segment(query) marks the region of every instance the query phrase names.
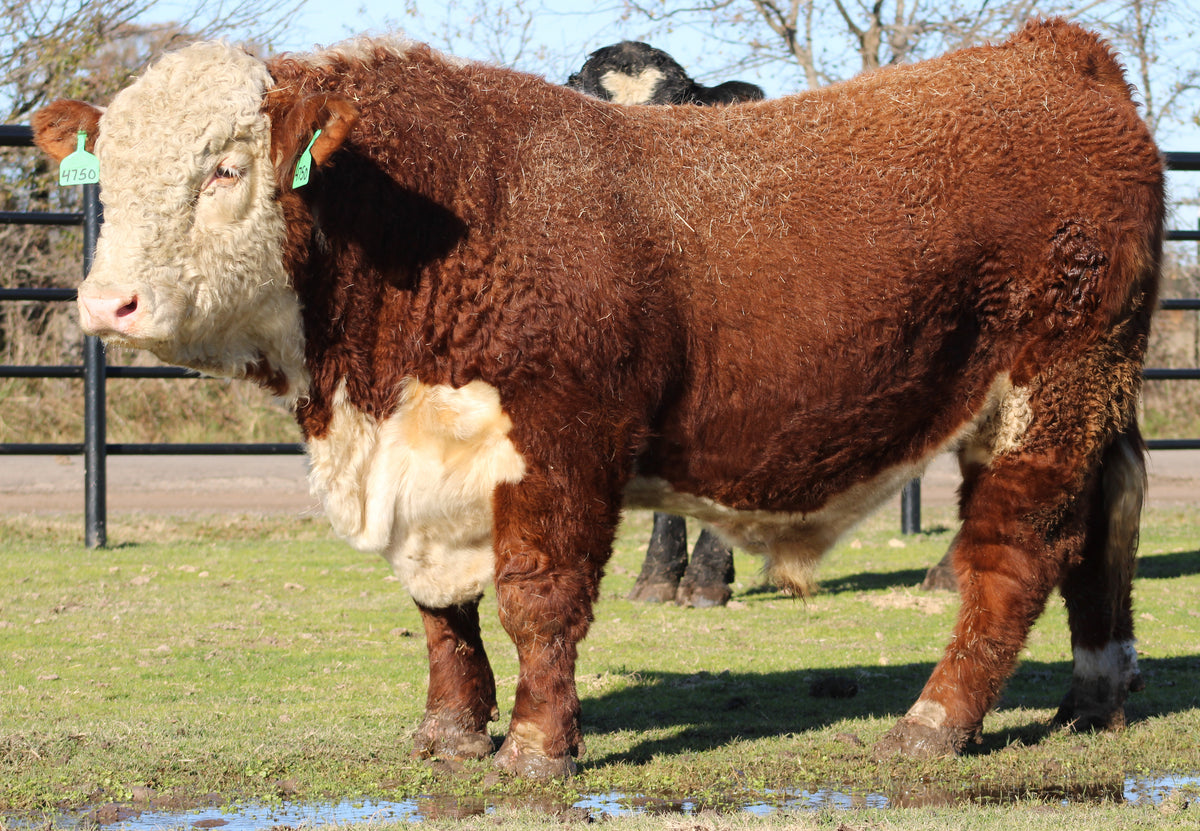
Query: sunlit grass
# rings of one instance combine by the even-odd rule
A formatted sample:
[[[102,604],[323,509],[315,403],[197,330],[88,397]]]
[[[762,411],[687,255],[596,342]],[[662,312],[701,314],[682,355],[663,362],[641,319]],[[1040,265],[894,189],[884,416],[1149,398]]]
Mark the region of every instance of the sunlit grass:
[[[322,519],[244,516],[181,519],[115,516],[109,520],[110,549],[87,551],[79,545],[79,518],[0,517],[0,788],[0,811],[128,799],[136,792],[255,800],[545,792],[496,776],[486,763],[452,768],[409,759],[410,735],[425,705],[425,647],[418,614],[381,559],[355,552],[332,536]],[[943,794],[1032,793],[1112,788],[1129,775],[1200,772],[1200,625],[1200,526],[1191,510],[1160,510],[1146,516],[1136,597],[1142,668],[1149,688],[1130,700],[1131,728],[1120,734],[1065,734],[1047,724],[1070,678],[1069,640],[1058,596],[1037,625],[999,707],[985,722],[984,744],[959,760],[875,764],[869,747],[914,700],[948,638],[957,606],[955,595],[918,590],[925,568],[940,558],[954,531],[951,515],[927,509],[925,534],[901,538],[894,515],[879,515],[842,541],[821,568],[821,591],[804,601],[782,595],[764,582],[754,558],[737,555],[735,596],[728,608],[698,609],[633,604],[625,599],[637,575],[649,529],[649,515],[631,513],[619,538],[590,635],[581,646],[577,672],[588,748],[575,781],[549,789],[565,799],[576,793],[690,794],[720,802],[741,794],[833,784],[895,795],[934,783]],[[503,715],[492,731],[502,736],[515,688],[517,660],[489,597],[484,604],[484,635],[496,672]],[[813,697],[812,683],[828,676],[854,680],[859,692],[847,700]]]

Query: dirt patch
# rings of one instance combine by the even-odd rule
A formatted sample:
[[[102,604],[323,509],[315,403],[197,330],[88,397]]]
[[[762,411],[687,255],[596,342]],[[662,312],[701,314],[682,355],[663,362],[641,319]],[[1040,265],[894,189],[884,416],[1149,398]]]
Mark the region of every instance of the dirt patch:
[[[306,457],[293,456],[112,456],[107,459],[107,511],[174,514],[198,512],[281,513],[312,514],[321,512],[319,503],[308,491]],[[0,460],[0,513],[82,513],[84,506],[84,466],[82,456],[14,456]]]
[[[940,614],[947,609],[951,596],[957,601],[957,597],[944,593],[931,594],[926,592],[915,594],[905,589],[891,591],[886,594],[863,594],[858,597],[878,609],[906,609],[915,610],[927,615]]]

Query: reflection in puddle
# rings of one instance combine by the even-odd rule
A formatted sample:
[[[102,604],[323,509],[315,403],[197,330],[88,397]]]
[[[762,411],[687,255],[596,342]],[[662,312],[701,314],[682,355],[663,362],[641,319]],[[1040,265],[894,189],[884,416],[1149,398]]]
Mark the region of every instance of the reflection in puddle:
[[[1028,796],[1067,803],[1107,801],[1158,805],[1178,791],[1193,797],[1200,792],[1200,775],[1132,778],[1076,792],[1054,790],[1020,793],[957,793],[931,788],[905,789],[889,794],[828,788],[767,791],[757,800],[710,801],[684,797],[672,799],[614,793],[588,796],[569,806],[582,819],[639,814],[691,814],[708,809],[765,815],[780,811],[831,809],[947,806],[961,803],[997,804]],[[417,822],[426,819],[480,815],[494,809],[485,799],[419,797],[400,801],[347,801],[318,805],[284,803],[276,806],[241,806],[174,811],[143,810],[134,805],[108,805],[84,813],[34,817],[0,816],[0,827],[19,829],[90,829],[101,827],[108,831],[160,831],[164,829],[219,829],[223,831],[262,831],[284,827],[292,828],[368,822],[386,823]]]

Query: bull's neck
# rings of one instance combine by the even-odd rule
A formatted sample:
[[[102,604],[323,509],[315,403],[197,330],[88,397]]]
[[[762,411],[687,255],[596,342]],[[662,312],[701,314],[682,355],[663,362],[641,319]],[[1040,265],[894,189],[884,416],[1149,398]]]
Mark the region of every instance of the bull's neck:
[[[464,383],[449,343],[464,336],[463,298],[478,292],[494,262],[494,229],[502,220],[508,182],[495,174],[509,167],[504,158],[517,152],[521,116],[497,121],[496,103],[460,86],[440,98],[412,95],[398,107],[394,97],[359,94],[360,121],[350,140],[303,190],[285,200],[290,242],[286,264],[302,303],[308,368],[312,379],[310,394],[297,413],[305,434],[317,438],[327,429],[334,392],[344,380],[347,400],[366,412],[382,419],[393,407],[403,379],[413,377],[429,383]]]

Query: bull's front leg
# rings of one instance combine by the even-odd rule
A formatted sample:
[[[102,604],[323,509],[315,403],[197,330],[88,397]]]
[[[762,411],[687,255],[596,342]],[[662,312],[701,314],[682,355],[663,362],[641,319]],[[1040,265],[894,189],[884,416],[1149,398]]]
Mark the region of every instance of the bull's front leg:
[[[585,508],[573,508],[556,499],[529,503],[528,496],[511,489],[496,499],[496,586],[501,622],[518,649],[519,673],[510,728],[496,759],[496,765],[517,776],[543,780],[568,776],[576,772],[574,758],[583,755],[584,745],[580,725],[580,706],[575,683],[577,644],[587,634],[604,564],[609,556],[618,516],[616,508],[592,501]]]
[[[498,717],[494,677],[482,643],[479,624],[478,599],[465,604],[442,609],[431,609],[419,605],[427,641],[430,673],[425,715],[415,734],[413,755],[424,758],[485,758],[493,752],[494,746],[487,728],[488,723]]]

